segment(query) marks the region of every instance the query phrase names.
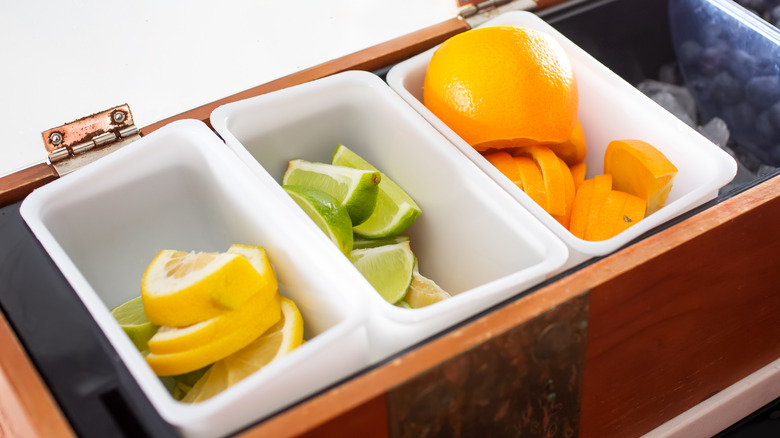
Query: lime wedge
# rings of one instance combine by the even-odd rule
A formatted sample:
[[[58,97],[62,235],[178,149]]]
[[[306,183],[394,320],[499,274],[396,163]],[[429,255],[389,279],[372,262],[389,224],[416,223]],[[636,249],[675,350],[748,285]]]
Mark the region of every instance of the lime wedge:
[[[415,270],[409,290],[404,298],[411,308],[418,308],[430,305],[451,297],[449,293],[445,291],[432,280],[423,276]]]
[[[409,241],[372,248],[353,250],[349,258],[352,263],[385,300],[393,305],[405,297],[411,282],[415,264],[415,257],[410,248]]]
[[[143,353],[148,351],[148,341],[158,331],[158,326],[149,322],[145,314],[141,296],[138,296],[117,306],[110,311],[112,315],[135,345],[138,350]]]
[[[347,256],[351,253],[353,242],[352,223],[346,209],[332,196],[320,190],[304,186],[284,185],[284,189],[303,210],[340,250]]]
[[[353,250],[358,249],[362,249],[373,248],[381,246],[400,243],[405,241],[409,241],[409,237],[400,235],[391,237],[375,239],[368,239],[357,236],[353,238]]]
[[[407,309],[411,309],[412,308],[410,304],[406,301],[402,299],[396,303],[395,302],[395,306]]]
[[[372,215],[376,205],[381,173],[375,170],[364,170],[341,166],[335,166],[330,164],[310,162],[302,160],[291,160],[282,180],[282,185],[296,185],[305,186],[321,190],[331,195],[347,209],[353,226],[362,223]]]
[[[413,199],[400,187],[383,173],[381,173],[381,179],[375,208],[372,215],[364,222],[360,224],[354,224],[354,232],[360,236],[368,238],[380,238],[398,235],[413,223],[421,213],[421,209]],[[332,156],[331,163],[335,165],[349,167],[357,169],[377,171],[377,169],[361,157],[340,143],[335,150]]]

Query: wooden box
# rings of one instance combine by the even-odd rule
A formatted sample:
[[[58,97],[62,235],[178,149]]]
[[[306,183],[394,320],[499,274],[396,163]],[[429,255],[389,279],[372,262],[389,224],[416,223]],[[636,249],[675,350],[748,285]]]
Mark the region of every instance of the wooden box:
[[[475,436],[541,436],[626,437],[643,435],[708,399],[780,357],[780,295],[774,279],[780,245],[780,180],[775,173],[733,187],[711,202],[651,232],[614,253],[587,262],[557,276],[261,421],[238,434],[244,436]],[[73,301],[72,291],[18,217],[18,203],[32,190],[59,178],[52,165],[42,164],[0,178],[0,232],[3,237],[0,271],[0,352],[0,436],[103,436],[116,432],[130,436],[176,436],[162,420],[143,416],[152,412],[121,363],[94,363],[91,354],[111,348],[99,334],[79,343],[84,350],[69,352],[67,346],[47,344],[47,330],[54,330],[58,321],[41,320],[31,302],[45,293],[58,296],[49,306]],[[667,33],[666,0],[538,2],[531,6],[544,19],[631,83],[654,75],[661,64],[675,60]],[[352,69],[367,70],[383,76],[390,66],[471,27],[462,16],[256,87],[140,129],[142,137],[180,117],[207,120],[216,106]],[[743,415],[780,395],[776,385],[752,406]],[[731,424],[713,424],[702,435],[713,434]],[[73,386],[66,375],[71,372],[80,385]],[[77,319],[80,315],[61,315],[62,320]],[[85,323],[86,333],[95,328]]]

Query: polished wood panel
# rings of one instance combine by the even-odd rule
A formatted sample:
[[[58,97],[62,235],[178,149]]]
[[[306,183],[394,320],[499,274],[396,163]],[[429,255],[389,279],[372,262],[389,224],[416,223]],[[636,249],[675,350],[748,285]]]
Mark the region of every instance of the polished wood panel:
[[[75,436],[40,377],[35,371],[31,362],[24,352],[5,319],[0,317],[0,399],[0,437],[48,438],[53,437],[71,437]]]
[[[0,178],[0,207],[8,205],[20,201],[35,189],[57,179],[58,175],[55,169],[50,165],[43,163],[23,169],[19,171]]]
[[[604,272],[608,280],[592,289],[582,415],[582,437],[633,437],[642,435],[776,359],[780,356],[780,296],[777,277],[780,272],[780,177],[772,180],[651,238],[636,247],[623,252],[623,257],[655,248],[659,253],[634,269],[612,276]]]

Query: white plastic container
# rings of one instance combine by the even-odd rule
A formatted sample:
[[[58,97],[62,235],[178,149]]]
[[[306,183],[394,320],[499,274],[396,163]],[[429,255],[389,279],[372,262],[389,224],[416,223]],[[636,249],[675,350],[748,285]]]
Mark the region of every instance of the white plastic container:
[[[423,83],[428,63],[437,47],[397,64],[388,72],[387,79],[389,86],[444,135],[463,153],[521,204],[530,211],[568,245],[570,257],[562,269],[566,269],[594,257],[611,253],[651,229],[716,197],[719,188],[731,181],[736,173],[737,166],[733,158],[668,112],[600,63],[534,14],[521,11],[504,13],[479,27],[506,25],[526,27],[544,32],[554,37],[568,54],[574,69],[579,91],[579,118],[585,131],[587,144],[587,179],[602,173],[604,153],[609,141],[623,139],[639,139],[650,143],[666,155],[679,170],[665,206],[620,234],[607,240],[595,242],[577,238],[560,224],[424,106],[422,101]]]
[[[404,234],[408,236],[421,273],[435,281],[454,297],[422,309],[405,309],[386,303],[366,280],[360,291],[370,299],[369,340],[372,361],[378,361],[543,281],[564,263],[567,256],[565,245],[459,152],[438,132],[374,74],[351,71],[220,107],[211,114],[212,125],[224,140],[267,186],[286,197],[279,184],[290,160],[297,158],[328,163],[336,146],[342,143],[371,163],[406,191],[421,206],[422,214]]]
[[[363,279],[322,234],[301,225],[302,219],[276,200],[206,125],[198,121],[182,121],[171,124],[106,157],[31,193],[21,205],[21,215],[79,296],[162,418],[190,437],[215,437],[234,432],[368,365],[368,355],[365,322],[365,297],[358,293]],[[109,312],[111,308],[140,294],[140,283],[145,268],[160,250],[225,251],[233,243],[264,246],[278,278],[280,292],[295,302],[303,313],[306,343],[288,355],[203,403],[185,404],[172,398]]]

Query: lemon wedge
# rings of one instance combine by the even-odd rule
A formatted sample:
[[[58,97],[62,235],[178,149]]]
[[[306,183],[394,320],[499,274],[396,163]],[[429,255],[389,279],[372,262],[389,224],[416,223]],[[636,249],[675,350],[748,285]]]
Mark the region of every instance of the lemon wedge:
[[[281,319],[261,336],[237,352],[215,363],[182,399],[183,402],[199,402],[212,397],[245,378],[256,371],[284,356],[303,343],[303,318],[294,302],[282,296],[281,301]]]
[[[162,326],[157,331],[147,342],[149,353],[158,354],[166,354],[177,353],[193,349],[214,342],[240,331],[246,330],[255,331],[255,320],[264,317],[274,317],[273,313],[264,314],[265,307],[271,304],[276,294],[276,289],[265,289],[265,290],[254,295],[238,308],[224,313],[214,318],[185,327],[178,327]],[[275,320],[261,322],[267,328],[274,324],[279,318],[278,313]]]
[[[442,301],[451,297],[449,293],[444,290],[432,280],[422,275],[416,269],[412,277],[412,281],[409,290],[403,300],[412,308],[420,308]]]
[[[264,309],[239,330],[234,331],[205,344],[176,353],[164,354],[151,353],[146,356],[146,360],[157,376],[169,376],[183,374],[193,371],[220,360],[245,347],[279,321],[281,317],[281,297],[276,293],[271,301]]]
[[[236,308],[257,292],[265,282],[259,273],[245,257],[236,254],[220,253],[200,253],[169,250],[163,250],[155,258],[148,267],[142,279],[141,294],[145,313],[151,323],[162,326],[185,327],[215,317],[227,310]]]

